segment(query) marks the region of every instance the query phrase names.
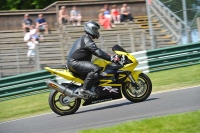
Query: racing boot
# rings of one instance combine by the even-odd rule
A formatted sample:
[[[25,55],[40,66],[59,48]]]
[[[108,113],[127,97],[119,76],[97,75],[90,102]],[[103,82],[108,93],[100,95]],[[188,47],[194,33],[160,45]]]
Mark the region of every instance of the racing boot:
[[[92,91],[88,90],[84,90],[83,93],[86,93],[90,95],[90,97],[96,97],[96,93]]]
[[[84,87],[82,86],[76,90],[75,93],[78,92],[78,94],[84,97],[86,93],[86,96],[87,94],[89,98],[92,97],[90,98],[95,98],[96,97],[96,93],[93,91],[84,89]]]

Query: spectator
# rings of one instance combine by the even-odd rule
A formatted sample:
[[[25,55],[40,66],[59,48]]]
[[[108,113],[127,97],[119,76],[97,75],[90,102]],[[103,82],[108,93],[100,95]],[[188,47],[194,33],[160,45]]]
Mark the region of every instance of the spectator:
[[[104,16],[104,10],[106,9],[101,9],[99,13],[99,17],[98,15],[99,20],[99,24],[103,26],[105,29],[111,29],[111,23],[109,19]]]
[[[76,10],[76,6],[73,6],[72,10],[70,12],[70,18],[72,22],[73,25],[75,25],[75,21],[78,21],[77,25],[81,25],[82,16],[81,16],[80,12]]]
[[[35,25],[31,25],[30,27],[30,31],[29,32],[25,34],[24,39],[25,42],[29,41],[30,38],[33,38],[38,41],[39,39],[39,35],[37,29],[36,30]],[[40,40],[43,40],[43,38],[40,38]]]
[[[116,5],[114,5],[112,6],[111,15],[114,23],[120,23],[120,15],[119,10]]]
[[[39,37],[37,29],[36,30],[35,25],[31,25],[30,28],[30,32],[29,33],[31,38],[33,38],[38,41],[39,39]]]
[[[59,12],[59,16],[58,20],[59,24],[63,24],[67,22],[69,19],[69,17],[67,13],[66,8],[65,6],[62,6]]]
[[[110,20],[111,27],[116,27],[114,26],[116,25],[112,24],[112,20],[109,8],[108,4],[105,4],[103,10],[104,8],[103,16],[104,14],[104,17]]]
[[[41,31],[45,30],[45,33],[48,34],[48,25],[45,19],[44,19],[42,14],[39,14],[37,19],[36,20],[36,27],[39,33],[39,31]]]
[[[22,22],[22,28],[24,32],[24,33],[29,32],[29,29],[33,22],[32,19],[29,18],[29,14],[25,14],[24,17],[23,21]]]
[[[109,8],[108,4],[105,4],[103,10],[104,8],[104,14],[105,18],[107,18],[111,21],[112,20]]]
[[[38,41],[35,40],[35,38],[30,38],[28,42],[27,41],[28,50],[27,55],[29,63],[30,65],[32,61],[33,63],[34,59],[32,58],[34,58],[36,53],[35,52],[36,45],[38,45]]]
[[[121,10],[121,22],[125,21],[126,19],[130,19],[128,20],[133,21],[132,15],[131,15],[130,11],[130,7],[127,7],[127,4],[123,4]]]

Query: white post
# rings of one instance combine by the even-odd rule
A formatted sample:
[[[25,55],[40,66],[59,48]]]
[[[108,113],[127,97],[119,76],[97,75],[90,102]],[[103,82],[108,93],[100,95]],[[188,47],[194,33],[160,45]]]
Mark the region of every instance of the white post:
[[[149,6],[151,6],[150,1],[152,0],[146,0],[146,6],[148,18],[148,22],[150,34],[151,48],[152,49],[156,48],[154,47],[155,43],[154,45],[153,34],[152,24],[151,15],[151,11]]]
[[[198,33],[199,37],[198,35],[198,40],[200,43],[200,17],[197,17],[196,19],[197,23]]]
[[[39,54],[39,50],[38,46],[36,46],[35,51],[35,61],[34,62],[36,66],[35,66],[37,71],[41,70],[40,69],[40,63]]]
[[[188,21],[187,16],[186,4],[186,0],[182,0],[183,12],[183,16],[185,24],[184,26],[185,28],[185,34],[187,37],[187,43],[189,43],[189,36],[188,29],[189,31],[188,27],[188,23],[187,19]]]
[[[118,45],[121,46],[121,41],[120,34],[117,34]]]
[[[182,26],[181,22],[176,23],[178,24],[178,28],[176,28],[180,30],[178,32],[179,36],[179,45],[182,44]]]
[[[19,54],[19,49],[17,47],[16,52],[16,56],[17,68],[17,73],[20,74],[21,73],[20,68],[20,61],[19,57],[20,59]]]
[[[60,36],[61,42],[60,46],[61,50],[62,64],[63,65],[67,64],[66,63],[65,58],[65,51],[64,53],[65,45],[66,40],[65,42],[66,32],[66,26],[62,26],[61,28],[61,32]],[[68,47],[67,46],[67,48],[68,48]]]
[[[0,66],[0,78],[2,78],[2,66]]]
[[[146,45],[145,38],[145,34],[143,30],[141,33],[142,48],[142,50],[146,50]]]
[[[129,29],[130,33],[130,40],[131,48],[131,52],[136,52],[135,45],[135,44],[134,40],[135,42],[133,30],[132,28]]]

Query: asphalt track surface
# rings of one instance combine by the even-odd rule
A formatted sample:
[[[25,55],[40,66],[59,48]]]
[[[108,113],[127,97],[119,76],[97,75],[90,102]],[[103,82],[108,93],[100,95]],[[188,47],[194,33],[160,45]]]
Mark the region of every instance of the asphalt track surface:
[[[38,116],[8,122],[0,123],[0,133],[73,133],[85,129],[103,127],[111,126],[112,125],[119,124],[126,121],[142,119],[151,117],[184,112],[192,111],[196,110],[200,110],[200,87],[193,87],[195,88],[184,89],[166,92],[153,94],[145,101],[140,103],[132,103],[125,99],[115,101],[106,103],[83,107],[79,108],[79,109],[75,114],[66,116],[59,116],[54,113],[51,113]]]

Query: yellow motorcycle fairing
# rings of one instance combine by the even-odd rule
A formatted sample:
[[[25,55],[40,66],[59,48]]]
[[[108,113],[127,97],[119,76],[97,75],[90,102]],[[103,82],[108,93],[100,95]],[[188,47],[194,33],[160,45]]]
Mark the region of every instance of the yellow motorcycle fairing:
[[[100,81],[101,85],[100,83],[99,86],[122,86],[122,84],[118,84],[116,83],[112,84],[113,81],[111,80],[105,80],[101,79]],[[124,74],[119,74],[118,80],[122,79],[127,76]],[[105,76],[112,76],[115,74],[108,74]]]
[[[119,55],[123,55],[127,56],[128,59],[132,61],[133,62],[125,65],[124,66],[124,67],[118,70],[128,71],[132,72],[136,67],[138,64],[138,62],[134,56],[129,53],[124,52],[120,51],[114,51],[115,53]]]
[[[126,71],[130,71],[132,76],[136,82],[138,82],[138,78],[140,73],[142,73],[142,71],[134,70],[138,64],[138,62],[134,56],[129,53],[124,52],[120,51],[114,51],[115,53],[119,55],[123,55],[127,56],[128,59],[132,61],[133,62],[125,65],[124,66],[124,67],[118,70]],[[129,77],[128,79],[127,77],[126,82],[127,80],[130,81]]]
[[[136,70],[134,71],[132,71],[131,74],[135,81],[138,83],[138,79],[139,75],[143,72],[142,71]]]
[[[68,80],[70,80],[74,81],[78,83],[82,83],[83,85],[84,81],[82,79],[75,77],[70,73],[68,69],[53,69],[49,67],[45,67],[46,70],[50,72],[51,72],[52,75],[57,75],[62,77]],[[98,86],[121,86],[121,84],[112,84],[113,81],[111,80],[102,80],[104,79],[100,80],[100,83],[102,83]],[[126,75],[120,74],[118,79],[124,78]],[[113,76],[113,74],[108,74],[105,76]]]
[[[81,79],[73,76],[69,71],[69,69],[53,69],[49,67],[45,67],[46,70],[50,72],[52,73],[50,74],[53,74],[54,76],[54,74],[64,78],[68,80],[71,80],[79,83],[83,83],[84,81]]]
[[[138,78],[140,73],[143,73],[140,71],[134,71],[135,67],[138,65],[138,61],[129,53],[124,52],[120,51],[113,51],[119,55],[123,55],[127,56],[128,59],[132,61],[132,63],[127,64],[119,70],[123,71],[127,71],[131,72],[132,77],[134,78],[136,82],[138,82]],[[64,78],[68,80],[69,80],[84,84],[83,83],[85,82],[83,80],[77,77],[74,77],[69,70],[70,69],[53,69],[49,67],[45,67],[45,69],[53,74],[57,75]],[[104,71],[107,65],[111,63],[110,61],[107,61],[100,58],[97,58],[92,62],[102,68],[102,71]],[[123,84],[112,84],[113,81],[111,80],[102,80],[104,79],[100,80],[100,85],[98,86],[120,86]],[[121,74],[119,74],[119,78],[117,79],[121,79],[125,77],[127,75]],[[105,76],[111,76],[114,74],[108,74]],[[129,77],[124,81],[130,81]]]
[[[100,58],[96,58],[93,62],[93,63],[103,69],[101,70],[104,71],[106,66],[112,62],[110,62]]]

